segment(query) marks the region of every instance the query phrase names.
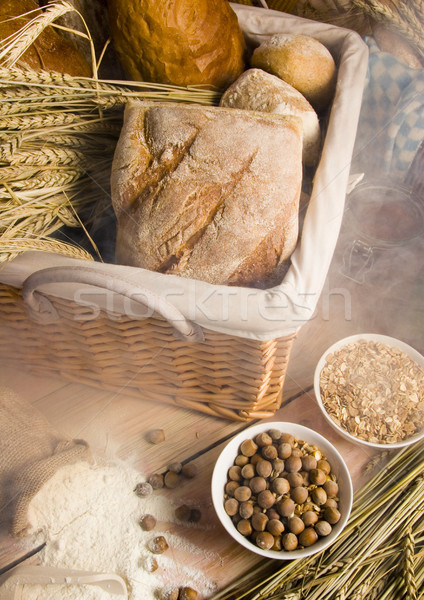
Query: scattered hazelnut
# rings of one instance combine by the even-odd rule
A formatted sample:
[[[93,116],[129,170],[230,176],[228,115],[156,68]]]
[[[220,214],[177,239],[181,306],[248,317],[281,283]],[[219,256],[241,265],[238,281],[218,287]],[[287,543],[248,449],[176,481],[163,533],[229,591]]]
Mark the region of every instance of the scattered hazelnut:
[[[181,505],[175,509],[175,515],[178,520],[183,521],[190,521],[191,509],[187,504],[183,504]]]
[[[172,588],[165,588],[159,591],[158,596],[159,600],[178,600],[179,596],[179,592],[178,588],[174,587]]]
[[[198,592],[192,588],[190,587],[181,587],[179,591],[178,600],[196,600],[198,596]]]
[[[157,536],[150,540],[148,545],[150,550],[155,554],[161,554],[165,552],[169,547],[167,542],[164,536]]]
[[[154,490],[163,488],[164,484],[164,479],[163,475],[159,473],[155,473],[150,476],[148,481]]]
[[[152,429],[146,433],[146,439],[149,443],[156,444],[163,442],[165,439],[165,433],[163,429]]]
[[[155,527],[157,522],[155,517],[153,515],[149,514],[145,514],[140,518],[139,523],[141,527],[144,531],[151,531]]]
[[[152,494],[153,490],[153,489],[152,485],[148,482],[139,482],[134,489],[135,494],[140,497],[146,497]]]
[[[183,476],[189,479],[196,477],[198,473],[198,469],[197,465],[192,462],[191,462],[182,466],[181,472]]]
[[[182,463],[180,462],[173,462],[168,466],[168,470],[177,474],[181,472],[182,468]]]
[[[175,471],[167,471],[167,472],[164,477],[164,484],[166,488],[168,488],[172,489],[178,486],[180,479],[179,474],[174,472]]]

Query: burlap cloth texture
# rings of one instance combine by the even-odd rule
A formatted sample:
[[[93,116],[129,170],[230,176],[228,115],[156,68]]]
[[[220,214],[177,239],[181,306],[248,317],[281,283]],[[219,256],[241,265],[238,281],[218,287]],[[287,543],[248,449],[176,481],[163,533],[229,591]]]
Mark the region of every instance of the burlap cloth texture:
[[[75,463],[82,460],[90,460],[90,452],[87,443],[82,440],[71,440],[54,430],[51,425],[40,412],[11,389],[0,387],[0,521],[7,524],[11,535],[18,537],[26,536],[28,529],[28,508],[32,499],[46,482],[63,466]]]

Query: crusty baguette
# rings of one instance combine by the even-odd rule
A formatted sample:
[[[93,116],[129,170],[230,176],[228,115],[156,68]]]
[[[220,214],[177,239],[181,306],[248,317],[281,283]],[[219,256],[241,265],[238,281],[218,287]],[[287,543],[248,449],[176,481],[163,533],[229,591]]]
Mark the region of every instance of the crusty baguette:
[[[298,205],[302,175],[302,126],[300,118],[256,113],[243,110],[180,104],[138,102],[127,106],[124,124],[116,150],[112,170],[112,199],[118,223],[116,262],[219,284],[263,285],[289,257],[296,244],[298,232]]]

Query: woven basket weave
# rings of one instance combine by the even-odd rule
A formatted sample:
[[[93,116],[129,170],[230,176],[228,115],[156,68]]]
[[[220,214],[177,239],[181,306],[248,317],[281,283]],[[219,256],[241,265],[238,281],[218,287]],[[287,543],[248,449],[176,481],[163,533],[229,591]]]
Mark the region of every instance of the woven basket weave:
[[[283,386],[291,349],[298,330],[312,315],[323,284],[339,233],[351,157],[359,114],[368,56],[366,46],[356,34],[289,15],[233,4],[249,42],[257,44],[266,36],[278,31],[296,31],[315,36],[328,46],[337,59],[340,80],[336,92],[336,100],[326,122],[321,159],[315,171],[311,195],[302,225],[302,239],[292,256],[292,265],[282,285],[272,290],[256,290],[252,299],[250,289],[217,286],[216,297],[202,283],[160,274],[134,273],[135,269],[68,258],[58,261],[48,252],[25,252],[0,269],[0,359],[9,362],[23,362],[37,373],[86,384],[156,402],[163,402],[199,411],[214,416],[242,421],[272,417],[281,405]],[[155,310],[146,318],[114,308],[112,313],[101,305],[94,317],[92,307],[79,303],[77,294],[66,295],[61,286],[70,282],[61,276],[41,283],[59,284],[61,290],[40,288],[57,317],[50,321],[37,321],[28,304],[29,279],[38,284],[43,273],[61,274],[66,265],[66,275],[96,270],[106,277],[106,285],[100,285],[100,294],[104,299],[111,290],[131,300],[131,289],[126,289],[127,277],[138,286],[143,299],[153,295]],[[211,297],[210,314],[202,311],[202,301]],[[91,275],[87,275],[83,285],[95,285]],[[187,336],[185,340],[175,336],[175,330]],[[191,334],[197,328],[205,339]],[[168,309],[160,310],[169,298]],[[120,282],[118,275],[125,270]]]
[[[154,401],[164,402],[200,411],[214,416],[243,421],[270,417],[281,406],[283,385],[291,348],[295,335],[263,342],[231,336],[204,330],[205,341],[190,343],[175,338],[172,326],[163,318],[133,319],[119,315],[113,318],[102,310],[96,319],[87,319],[87,308],[71,301],[49,297],[60,318],[52,323],[37,323],[30,319],[20,289],[0,284],[0,355],[4,360],[23,361],[39,374],[54,376]]]

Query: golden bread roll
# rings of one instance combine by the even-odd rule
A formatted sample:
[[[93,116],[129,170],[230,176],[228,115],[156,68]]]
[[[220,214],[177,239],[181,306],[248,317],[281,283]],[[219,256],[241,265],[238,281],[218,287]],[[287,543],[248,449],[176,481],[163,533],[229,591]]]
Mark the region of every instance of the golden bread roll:
[[[245,67],[244,59],[245,45],[244,38],[235,13],[227,0],[167,0],[161,2],[157,0],[109,0],[109,15],[111,32],[115,47],[123,67],[131,79],[165,83],[184,86],[195,84],[208,84],[224,89],[235,80]]]
[[[306,35],[282,33],[273,35],[254,50],[251,60],[251,65],[269,72],[281,78],[302,93],[316,111],[321,111],[328,107],[334,93],[336,77],[336,67],[333,57],[327,48],[315,38]]]
[[[90,65],[79,50],[52,27],[48,25],[34,41],[27,51],[19,58],[18,65],[25,66],[35,70],[55,71],[61,73],[66,73],[72,76],[83,76],[90,77],[92,73]],[[0,39],[5,39],[17,31],[36,16],[37,12],[26,15],[25,13],[39,9],[38,3],[33,0],[0,0]]]
[[[278,77],[260,69],[252,68],[244,72],[223,94],[220,101],[220,106],[287,115],[293,115],[301,118],[303,126],[303,160],[306,165],[312,166],[318,161],[320,146],[320,126],[317,113],[303,95],[290,85]]]
[[[112,201],[118,222],[116,257],[118,263],[205,281],[214,284],[265,286],[279,276],[296,245],[298,233],[298,207],[302,178],[302,126],[299,117],[277,116],[235,109],[180,104],[137,102],[126,107],[123,129],[116,148],[111,175]]]

